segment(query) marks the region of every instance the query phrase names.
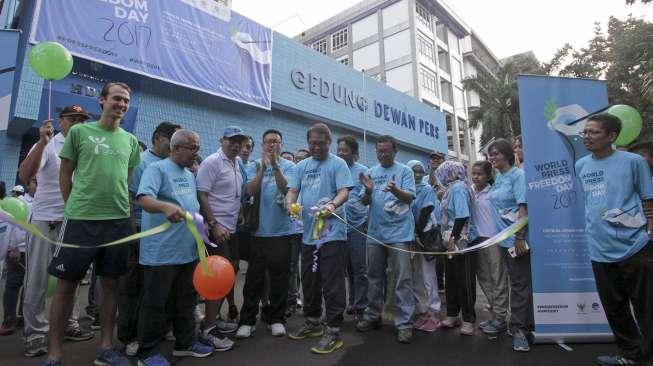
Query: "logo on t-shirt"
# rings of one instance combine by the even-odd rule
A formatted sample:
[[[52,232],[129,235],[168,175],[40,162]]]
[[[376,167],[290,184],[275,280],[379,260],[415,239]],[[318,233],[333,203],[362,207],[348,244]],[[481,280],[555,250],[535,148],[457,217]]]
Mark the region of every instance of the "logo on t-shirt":
[[[106,137],[101,137],[97,138],[90,136],[89,135],[89,139],[94,145],[95,143],[94,154],[99,156],[101,152],[101,148],[103,148],[107,150],[111,150],[110,146],[103,143],[106,141]]]

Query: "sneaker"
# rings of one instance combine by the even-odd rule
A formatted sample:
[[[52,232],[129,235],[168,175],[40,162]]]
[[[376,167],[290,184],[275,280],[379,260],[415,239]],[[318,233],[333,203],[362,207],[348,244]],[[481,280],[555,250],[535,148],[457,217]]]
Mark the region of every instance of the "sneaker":
[[[457,327],[461,325],[461,321],[456,317],[451,317],[447,316],[446,319],[441,322],[441,326],[445,328],[453,328]]]
[[[372,320],[368,320],[364,319],[356,323],[356,330],[360,332],[368,332],[374,329],[379,329],[382,325],[382,320],[380,319]]]
[[[422,314],[418,316],[414,323],[414,327],[417,329],[421,330],[420,327],[429,319],[429,315],[427,314]]]
[[[618,355],[613,356],[599,356],[597,359],[597,364],[603,366],[619,366],[624,365],[643,366],[646,364]]]
[[[13,334],[16,328],[15,324],[13,323],[3,323],[0,327],[0,336],[7,336]]]
[[[478,327],[482,330],[492,323],[493,320],[491,319],[489,319],[484,321],[480,323],[479,323]]]
[[[167,359],[163,357],[160,353],[157,353],[143,360],[138,360],[138,365],[141,366],[169,366],[171,365]]]
[[[94,362],[94,365],[99,366],[129,366],[131,365],[128,359],[120,352],[114,348],[108,349],[102,349],[98,350],[98,354]]]
[[[269,328],[271,331],[272,336],[276,337],[285,336],[286,334],[286,330],[284,324],[280,323],[274,323],[269,326]]]
[[[47,342],[45,337],[40,335],[35,335],[33,336],[28,336],[24,344],[24,355],[27,357],[36,357],[41,356],[47,354],[48,349],[47,346]]]
[[[188,357],[186,356],[201,358],[209,356],[213,353],[213,347],[210,346],[198,341],[191,346],[185,349],[174,349],[172,353],[174,357]]]
[[[399,329],[397,332],[397,340],[399,343],[406,344],[411,343],[413,339],[413,333],[411,328],[408,328],[404,329]]]
[[[233,321],[234,323],[237,319],[239,314],[237,307],[234,305],[230,305],[229,307],[228,316],[229,320]]]
[[[288,338],[295,340],[301,340],[310,337],[318,337],[323,335],[324,331],[323,327],[320,323],[312,322],[307,320],[299,329],[292,333],[288,334]]]
[[[323,335],[322,337],[315,346],[311,348],[311,352],[318,354],[326,354],[330,353],[339,349],[343,346],[343,342],[339,335],[339,329],[327,327],[327,331]]]
[[[225,336],[220,334],[215,327],[206,329],[201,332],[199,340],[206,345],[213,346],[215,351],[219,352],[228,351],[234,347],[234,342]]]
[[[100,320],[99,316],[92,318],[92,322],[90,326],[91,329],[94,330],[99,330],[101,329]]]
[[[292,304],[287,306],[284,316],[286,317],[284,318],[289,318],[293,316],[297,310],[297,306],[296,304]]]
[[[245,339],[251,337],[255,330],[255,326],[245,325],[241,325],[238,329],[235,336],[238,339]]]
[[[61,361],[57,360],[53,360],[47,359],[43,362],[42,366],[60,366],[62,365]]]
[[[438,329],[440,328],[441,324],[440,320],[432,316],[430,316],[419,326],[421,327],[414,327],[417,329],[421,331],[430,332],[434,332]]]
[[[522,352],[526,352],[530,351],[530,346],[528,340],[522,331],[518,329],[513,334],[513,350],[515,351]]]
[[[507,330],[508,326],[507,327],[507,322],[504,320],[496,319],[489,323],[490,324],[485,327],[481,328],[484,333],[486,334],[495,335],[503,332]]]
[[[470,322],[463,322],[461,327],[460,328],[460,334],[463,335],[471,336],[474,335],[474,324]]]
[[[94,337],[94,333],[92,331],[88,331],[82,330],[78,322],[73,322],[68,325],[65,331],[64,336],[64,340],[73,341],[84,341],[92,339]]]
[[[216,329],[221,333],[226,334],[235,332],[238,328],[238,326],[237,322],[230,321],[226,321],[221,319],[218,319],[215,324],[216,324]]]
[[[138,354],[139,344],[137,341],[133,341],[129,343],[128,343],[125,348],[125,354],[128,356],[133,357],[137,355]]]

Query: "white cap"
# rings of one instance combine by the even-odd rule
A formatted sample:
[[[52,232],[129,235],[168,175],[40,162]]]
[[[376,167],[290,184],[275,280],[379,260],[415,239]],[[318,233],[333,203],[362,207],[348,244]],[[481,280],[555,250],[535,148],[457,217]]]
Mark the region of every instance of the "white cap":
[[[17,185],[12,188],[12,192],[26,193],[25,192],[24,187],[21,185]]]

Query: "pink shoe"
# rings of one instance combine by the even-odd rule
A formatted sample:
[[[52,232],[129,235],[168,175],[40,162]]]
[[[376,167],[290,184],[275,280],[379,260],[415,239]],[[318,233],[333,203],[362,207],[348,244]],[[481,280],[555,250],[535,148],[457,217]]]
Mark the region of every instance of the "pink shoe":
[[[416,328],[419,330],[427,332],[434,332],[438,330],[441,324],[439,319],[433,317],[429,317],[422,325],[423,326]]]
[[[424,324],[429,318],[430,317],[426,314],[421,314],[417,319],[414,324],[414,328],[416,329],[420,329],[420,327],[424,325]]]

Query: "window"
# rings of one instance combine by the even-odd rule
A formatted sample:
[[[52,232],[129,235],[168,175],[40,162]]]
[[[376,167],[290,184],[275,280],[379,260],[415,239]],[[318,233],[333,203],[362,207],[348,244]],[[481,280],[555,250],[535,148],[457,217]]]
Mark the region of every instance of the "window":
[[[451,59],[451,75],[453,83],[458,84],[460,84],[462,79],[461,70],[461,66],[459,61],[455,59]]]
[[[417,3],[416,4],[416,11],[417,17],[416,17],[419,22],[428,28],[431,29],[431,15],[426,8],[424,8],[421,4]]]
[[[346,47],[348,44],[348,29],[344,28],[339,31],[335,32],[331,37],[331,46],[332,52],[334,52]]]
[[[455,55],[458,55],[460,52],[459,44],[459,40],[457,36],[454,34],[449,32],[448,35],[448,43],[450,51],[451,52]]]
[[[420,85],[426,92],[431,94],[437,96],[437,79],[435,73],[428,69],[424,67],[420,67]]]
[[[457,114],[464,115],[465,110],[464,109],[464,95],[463,90],[457,87],[454,87],[453,89],[454,95],[454,97],[455,109],[460,112]]]
[[[448,140],[448,148],[451,152],[452,151],[454,150],[453,139],[453,124],[452,126],[453,121],[453,117],[450,113],[446,112],[444,112],[446,124]]]
[[[413,64],[409,63],[386,71],[386,84],[391,87],[401,92],[405,93],[412,92],[413,86],[412,79],[413,81],[412,72],[412,65]]]
[[[460,145],[461,154],[467,154],[467,146],[465,142],[465,136],[467,128],[467,124],[465,120],[458,118],[459,139]]]
[[[374,35],[378,34],[378,18],[377,13],[374,13],[369,16],[358,21],[352,24],[352,39],[354,43],[362,40]]]
[[[419,54],[423,56],[435,64],[434,49],[433,42],[429,39],[419,34],[418,34],[417,38],[418,42],[418,50]]]
[[[342,64],[348,66],[350,64],[349,61],[349,57],[347,54],[336,59],[338,61]]]
[[[395,34],[384,39],[384,43],[385,61],[386,63],[393,60],[400,58],[404,56],[410,55],[411,50],[410,49],[410,33],[408,29],[403,31]]]
[[[447,29],[445,24],[437,21],[436,26],[436,34],[438,38],[442,41],[446,43],[448,42]]]
[[[383,28],[388,29],[400,24],[404,23],[408,21],[408,5],[406,0],[402,0],[387,7],[382,10]]]
[[[450,105],[453,105],[453,95],[452,84],[444,79],[440,78],[441,92],[441,97],[442,101]]]
[[[450,60],[448,52],[443,49],[439,47],[438,48],[438,60],[440,69],[444,71],[449,74],[451,73],[450,62]]]
[[[322,53],[323,54],[327,54],[327,42],[326,38],[322,39],[321,39],[313,43],[311,47],[318,52]]]
[[[369,45],[356,50],[353,53],[353,65],[355,69],[359,71],[364,70],[369,70],[379,65],[380,64],[379,51],[379,44],[380,43],[376,42]]]

